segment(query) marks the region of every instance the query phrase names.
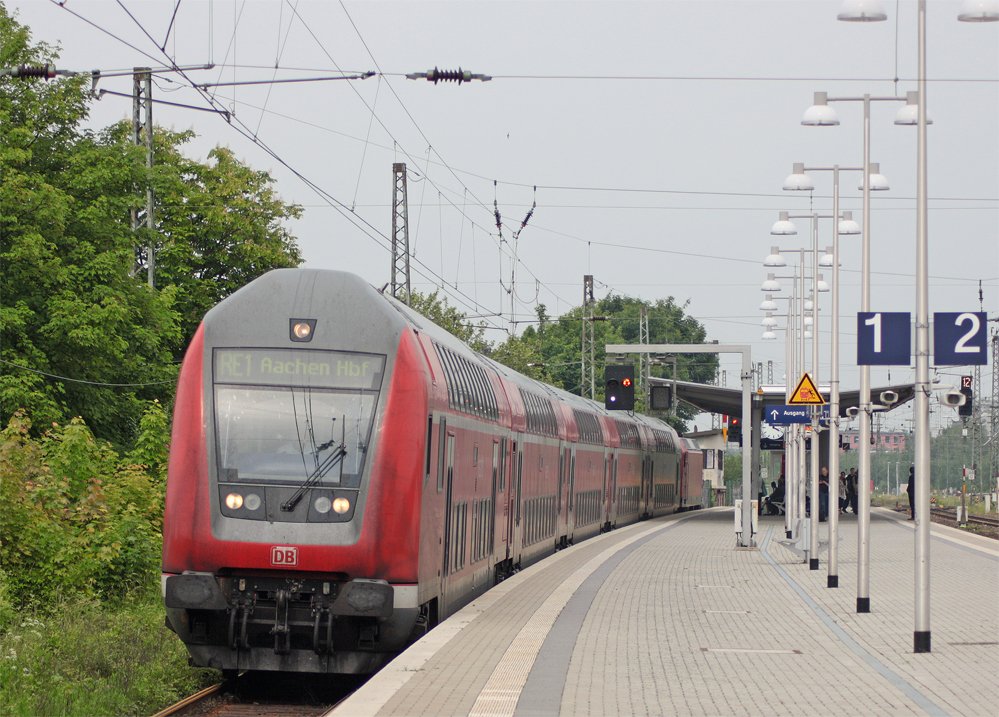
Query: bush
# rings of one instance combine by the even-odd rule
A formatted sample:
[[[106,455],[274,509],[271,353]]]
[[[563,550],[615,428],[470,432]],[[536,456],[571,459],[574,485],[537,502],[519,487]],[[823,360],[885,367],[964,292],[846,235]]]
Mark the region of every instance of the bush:
[[[21,412],[16,413],[0,436],[0,562],[6,571],[5,598],[19,606],[43,605],[71,596],[111,599],[158,587],[164,484],[161,476],[166,448],[164,412],[156,403],[146,412],[153,417],[143,425],[145,440],[129,458],[144,456],[156,463],[153,476],[146,466],[122,460],[108,443],[96,440],[81,418],[73,419],[66,427],[55,424],[40,438],[30,436],[31,421]]]
[[[164,625],[162,608],[157,597],[148,596],[112,611],[96,602],[79,599],[60,604],[48,611],[24,613],[17,625],[0,634],[0,713],[6,717],[72,715],[82,716],[152,714],[168,704],[218,679],[217,672],[188,668],[185,648]]]

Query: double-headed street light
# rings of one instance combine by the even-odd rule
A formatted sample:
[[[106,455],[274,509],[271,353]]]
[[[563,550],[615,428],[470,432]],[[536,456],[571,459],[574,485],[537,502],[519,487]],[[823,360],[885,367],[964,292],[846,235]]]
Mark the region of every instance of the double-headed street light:
[[[890,96],[884,97],[873,97],[867,94],[857,97],[830,97],[824,92],[815,92],[813,105],[806,110],[801,121],[805,126],[836,126],[840,122],[829,102],[863,102],[864,111],[863,154],[862,167],[870,168],[863,175],[863,208],[861,254],[861,312],[870,312],[870,192],[887,188],[887,182],[881,183],[877,165],[870,162],[870,105],[872,101],[904,102],[913,98],[911,94],[906,98]],[[857,612],[870,612],[869,564],[870,558],[869,534],[870,530],[870,487],[871,451],[870,447],[872,410],[870,395],[870,367],[864,364],[860,369],[858,409],[860,418],[859,432],[858,481],[858,567]]]
[[[839,268],[838,234],[857,234],[861,230],[850,214],[840,214],[838,206],[838,167],[834,167],[835,173],[834,211],[832,215],[817,214],[792,214],[781,212],[770,233],[777,235],[792,235],[798,233],[790,218],[807,218],[812,220],[813,245],[812,250],[814,267],[832,267],[832,363],[831,380],[838,383],[838,286]],[[811,491],[818,501],[819,459],[819,417],[816,411],[812,418]],[[834,219],[834,242],[831,251],[820,257],[818,247],[818,219]],[[830,587],[838,586],[837,552],[834,543],[838,513],[831,508],[829,512],[830,538]],[[816,338],[818,331],[817,293],[830,290],[819,274],[813,288],[811,304],[812,317],[804,319],[806,332],[810,328]],[[784,187],[802,190],[814,189],[814,185],[803,164],[795,164],[793,173],[785,181]],[[817,553],[819,526],[814,514],[810,524],[810,552],[809,563],[810,569],[819,569]],[[828,465],[831,476],[829,498],[830,507],[838,505],[838,453]],[[838,415],[838,386],[834,391],[836,401],[831,401],[830,446],[838,445],[838,434],[835,420]],[[813,340],[812,377],[818,381],[818,342]],[[775,246],[763,264],[769,266],[779,266],[782,260]],[[803,452],[798,456],[796,444],[792,450],[801,462],[803,475]],[[878,181],[886,186],[886,181],[881,176]],[[789,376],[796,376],[797,372],[788,371]]]
[[[840,234],[852,235],[861,234],[861,229],[850,215],[840,214],[839,203],[840,194],[839,173],[843,171],[863,171],[863,167],[842,167],[835,165],[828,167],[807,167],[802,163],[795,163],[792,174],[785,181],[784,190],[797,190],[814,189],[814,184],[806,171],[830,171],[833,176],[833,217],[838,218],[834,225],[831,263],[832,271],[831,349],[830,370],[830,408],[828,468],[830,480],[829,491],[829,542],[827,587],[838,587],[838,513],[839,491],[839,424],[840,402],[839,368],[840,364],[839,345],[839,268],[840,264],[839,239]],[[880,172],[878,163],[869,163],[864,184],[874,190],[883,191],[889,188],[887,180]]]
[[[931,652],[931,635],[929,625],[929,564],[930,522],[929,518],[930,468],[929,399],[932,389],[929,376],[928,252],[927,209],[927,144],[926,127],[929,122],[926,110],[927,95],[926,74],[926,0],[918,0],[917,108],[915,114],[917,130],[916,297],[916,366],[914,412],[915,434],[915,502],[917,514],[915,559],[915,604],[914,653]],[[876,0],[848,0],[838,15],[839,20],[859,22],[884,21],[888,17]],[[999,22],[999,2],[995,0],[965,0],[957,20],[968,22]],[[865,537],[865,548],[868,552],[858,573],[858,612],[869,612],[869,593],[864,606],[861,601],[860,582],[869,590],[869,577],[865,575],[870,552]],[[862,367],[861,400],[869,403],[869,367]],[[867,157],[869,137],[868,100],[865,104],[865,167],[868,162]],[[868,490],[868,476],[861,475],[864,490]],[[863,394],[865,372],[867,376],[867,396]],[[866,240],[868,228],[865,215],[864,235]],[[911,124],[896,117],[896,123]],[[861,411],[862,428],[866,411]],[[866,447],[861,434],[862,450]],[[867,203],[867,191],[865,187],[865,208]],[[861,500],[867,494],[861,491]],[[866,418],[869,431],[869,414]],[[868,311],[866,304],[861,310]],[[867,455],[869,468],[869,447]]]

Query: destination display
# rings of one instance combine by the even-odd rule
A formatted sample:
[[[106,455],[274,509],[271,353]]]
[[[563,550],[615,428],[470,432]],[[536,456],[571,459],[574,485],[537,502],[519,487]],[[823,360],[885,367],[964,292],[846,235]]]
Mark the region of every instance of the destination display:
[[[341,388],[376,389],[380,387],[385,361],[385,356],[370,354],[294,349],[214,349],[214,379],[216,383]]]

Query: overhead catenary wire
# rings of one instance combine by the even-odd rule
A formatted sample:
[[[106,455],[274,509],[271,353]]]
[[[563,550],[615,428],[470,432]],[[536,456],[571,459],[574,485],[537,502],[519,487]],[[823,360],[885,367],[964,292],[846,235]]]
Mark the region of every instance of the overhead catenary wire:
[[[318,195],[339,211],[351,223],[384,249],[388,250],[388,238],[368,221],[349,211],[345,204],[327,192],[295,168],[268,145],[253,135],[249,128],[237,117],[233,116],[229,126],[261,149],[284,167]],[[220,113],[227,111],[218,106],[218,102],[213,95],[197,87],[197,83],[193,81],[165,50],[161,51],[181,77],[213,107]],[[456,290],[446,292],[461,304],[480,311],[485,308],[475,302],[472,298]],[[421,276],[441,278],[427,266],[417,261],[419,265],[416,269]],[[54,0],[50,0],[80,19],[100,29],[96,24]],[[136,23],[147,37],[151,37],[132,14],[128,13],[130,18]],[[121,39],[112,33],[105,32],[116,39]],[[142,54],[152,59],[156,58],[143,52]],[[133,45],[123,41],[128,47]]]

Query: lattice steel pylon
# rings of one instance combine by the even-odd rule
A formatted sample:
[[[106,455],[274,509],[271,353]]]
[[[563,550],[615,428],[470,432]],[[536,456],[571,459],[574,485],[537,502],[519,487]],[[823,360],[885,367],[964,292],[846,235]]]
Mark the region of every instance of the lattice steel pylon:
[[[150,171],[153,165],[153,134],[151,69],[147,67],[134,67],[133,72],[133,105],[132,136],[133,144],[146,148],[146,168]],[[147,282],[150,287],[154,286],[155,259],[153,241],[154,219],[153,207],[154,199],[152,185],[147,179],[145,188],[146,200],[145,215],[141,217],[138,208],[131,209],[131,227],[133,232],[137,232],[140,227],[144,226],[148,229],[147,244],[144,251],[141,247],[136,247],[133,275],[140,270],[144,259],[147,275]]]
[[[650,395],[651,360],[651,356],[644,352],[639,354],[640,358],[639,384],[640,394],[648,399]],[[643,304],[640,309],[639,343],[645,345],[650,344],[649,335],[649,324],[647,306]]]
[[[593,275],[584,275],[583,288],[583,313],[581,335],[581,381],[580,396],[595,399],[594,331],[594,312]]]
[[[408,231],[408,202],[406,168],[406,163],[393,163],[392,235],[391,258],[391,295],[409,305],[411,304],[410,261]]]

